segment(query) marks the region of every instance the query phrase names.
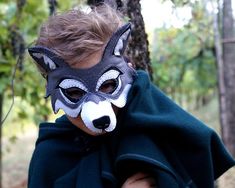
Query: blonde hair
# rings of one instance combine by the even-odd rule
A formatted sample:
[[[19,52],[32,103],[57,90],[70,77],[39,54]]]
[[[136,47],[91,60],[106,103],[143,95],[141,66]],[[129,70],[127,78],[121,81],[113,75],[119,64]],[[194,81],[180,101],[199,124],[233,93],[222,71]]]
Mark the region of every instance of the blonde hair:
[[[88,57],[94,53],[104,49],[106,44],[112,35],[123,23],[122,16],[118,12],[107,5],[103,4],[93,8],[90,12],[85,12],[79,9],[75,9],[61,14],[57,14],[49,18],[47,22],[42,25],[36,44],[47,47],[51,49],[57,54],[65,60],[70,66],[74,66],[75,64],[85,60]]]

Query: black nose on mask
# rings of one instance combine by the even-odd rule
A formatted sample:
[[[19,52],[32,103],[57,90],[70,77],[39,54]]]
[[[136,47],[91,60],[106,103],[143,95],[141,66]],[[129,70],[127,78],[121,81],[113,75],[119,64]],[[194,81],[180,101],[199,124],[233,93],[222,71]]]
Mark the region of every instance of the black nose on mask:
[[[107,128],[107,126],[108,128],[110,124],[110,120],[109,116],[105,116],[101,117],[92,121],[94,126],[95,127],[99,129],[103,129],[103,130]]]

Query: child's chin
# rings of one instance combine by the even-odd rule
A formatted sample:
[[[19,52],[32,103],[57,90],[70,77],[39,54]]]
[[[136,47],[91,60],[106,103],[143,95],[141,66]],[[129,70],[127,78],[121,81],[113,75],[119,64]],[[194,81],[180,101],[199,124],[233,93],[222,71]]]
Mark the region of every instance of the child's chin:
[[[100,132],[102,133],[95,133],[94,137],[95,136],[99,136],[109,133],[105,131]]]
[[[103,130],[97,131],[90,129],[84,125],[83,127],[80,127],[81,130],[89,135],[94,136],[98,136],[103,135],[109,133],[107,131]]]
[[[87,128],[88,129],[84,130],[83,131],[92,136],[99,136],[109,133],[107,132],[104,130],[103,130],[99,132],[95,132]]]

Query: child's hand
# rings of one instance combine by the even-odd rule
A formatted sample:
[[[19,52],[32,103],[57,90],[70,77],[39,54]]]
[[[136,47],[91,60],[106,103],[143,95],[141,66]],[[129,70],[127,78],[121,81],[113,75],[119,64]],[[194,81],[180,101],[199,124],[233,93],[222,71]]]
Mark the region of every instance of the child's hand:
[[[154,178],[148,174],[146,173],[141,172],[137,173],[128,178],[124,183],[121,188],[156,188],[156,182]]]

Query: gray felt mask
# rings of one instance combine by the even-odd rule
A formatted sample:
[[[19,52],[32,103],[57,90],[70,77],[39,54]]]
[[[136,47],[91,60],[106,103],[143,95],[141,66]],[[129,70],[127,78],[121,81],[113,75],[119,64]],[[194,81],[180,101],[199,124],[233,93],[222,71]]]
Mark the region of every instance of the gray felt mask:
[[[57,113],[59,109],[63,109],[67,115],[74,118],[81,114],[81,117],[87,128],[96,133],[100,133],[104,130],[108,132],[112,131],[116,126],[116,117],[112,107],[112,104],[120,108],[124,107],[126,103],[127,95],[136,75],[135,70],[128,65],[123,56],[131,30],[130,22],[121,27],[114,33],[106,46],[101,59],[99,63],[90,68],[84,69],[76,69],[72,68],[60,57],[47,48],[42,46],[36,46],[28,49],[30,54],[36,62],[39,67],[46,73],[47,77],[46,97],[51,96],[51,102],[54,112]]]

